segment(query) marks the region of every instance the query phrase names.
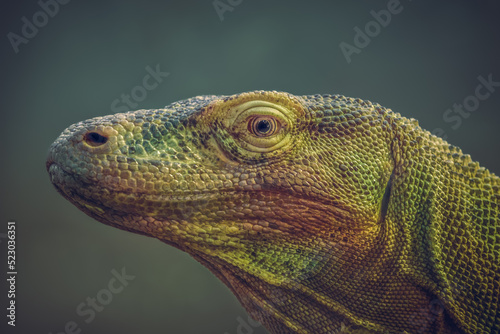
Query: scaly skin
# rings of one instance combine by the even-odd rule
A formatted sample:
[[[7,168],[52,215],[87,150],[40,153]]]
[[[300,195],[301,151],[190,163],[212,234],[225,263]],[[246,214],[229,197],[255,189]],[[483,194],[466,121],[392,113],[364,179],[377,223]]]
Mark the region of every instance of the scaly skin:
[[[229,96],[201,96],[174,103],[162,109],[137,111],[96,118],[75,124],[64,131],[51,147],[47,167],[52,181],[60,193],[84,212],[105,224],[156,238],[188,253],[208,268],[231,289],[251,315],[273,333],[498,333],[500,329],[500,179],[453,146],[421,129],[415,120],[405,118],[377,104],[336,95],[293,96],[289,93],[257,91]]]

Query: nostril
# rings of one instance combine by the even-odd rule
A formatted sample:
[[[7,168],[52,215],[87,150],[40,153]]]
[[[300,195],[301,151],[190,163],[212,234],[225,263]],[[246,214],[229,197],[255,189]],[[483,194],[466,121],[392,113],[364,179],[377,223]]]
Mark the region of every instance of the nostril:
[[[105,144],[108,140],[108,138],[96,132],[89,132],[85,134],[84,139],[84,140],[88,145],[96,147]]]

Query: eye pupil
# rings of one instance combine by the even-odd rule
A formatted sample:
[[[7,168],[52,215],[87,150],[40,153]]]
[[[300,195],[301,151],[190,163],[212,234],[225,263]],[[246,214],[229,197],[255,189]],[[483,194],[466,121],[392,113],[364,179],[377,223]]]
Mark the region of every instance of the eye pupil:
[[[279,125],[276,119],[269,117],[265,117],[259,116],[252,119],[248,124],[248,128],[250,132],[254,135],[258,137],[268,137],[273,135],[279,130],[278,127]]]
[[[271,129],[271,125],[269,121],[267,120],[260,120],[257,124],[257,130],[259,133],[266,134]]]

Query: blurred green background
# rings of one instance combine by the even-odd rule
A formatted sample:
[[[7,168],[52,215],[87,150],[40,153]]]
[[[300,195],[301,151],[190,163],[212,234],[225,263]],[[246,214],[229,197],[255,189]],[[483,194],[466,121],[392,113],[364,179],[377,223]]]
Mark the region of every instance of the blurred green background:
[[[75,321],[83,333],[267,333],[261,327],[237,328],[247,315],[230,291],[203,267],[187,255],[158,241],[105,226],[86,216],[61,197],[52,187],[45,169],[45,159],[48,147],[64,128],[80,120],[112,113],[111,102],[141,83],[149,65],[171,74],[134,109],[162,107],[174,101],[202,94],[227,94],[258,89],[287,91],[294,94],[337,93],[378,102],[420,122],[421,126],[429,130],[441,128],[451,142],[495,173],[500,175],[500,87],[454,130],[443,118],[444,111],[473,94],[479,83],[477,77],[492,74],[494,81],[500,81],[500,34],[499,7],[495,1],[401,1],[402,11],[347,63],[338,44],[342,42],[353,44],[356,26],[361,28],[374,19],[369,11],[387,9],[387,1],[282,1],[244,0],[219,16],[212,1],[72,1],[59,7],[59,11],[15,52],[8,37],[11,32],[22,36],[23,16],[33,23],[33,15],[41,10],[40,3],[32,1],[2,1],[0,26],[4,37],[0,45],[2,54],[0,157],[0,233],[5,233],[7,220],[17,221],[17,327],[7,327],[4,313],[7,306],[5,281],[6,241],[0,234],[1,264],[1,333],[60,333],[68,321]],[[75,311],[78,305],[108,286],[112,269],[123,269],[136,278],[87,324]],[[229,4],[228,0],[220,0],[219,4]]]

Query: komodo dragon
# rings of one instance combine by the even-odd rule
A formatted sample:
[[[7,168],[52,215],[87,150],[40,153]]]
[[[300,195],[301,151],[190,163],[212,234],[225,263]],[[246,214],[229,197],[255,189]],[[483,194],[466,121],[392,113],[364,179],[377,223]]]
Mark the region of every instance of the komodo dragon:
[[[104,224],[156,238],[193,256],[228,286],[251,315],[273,333],[500,333],[500,178],[482,167],[456,147],[420,128],[414,119],[407,119],[378,104],[338,95],[297,96],[276,91],[255,91],[228,96],[200,96],[174,103],[161,109],[141,110],[91,119],[69,126],[51,146],[46,166],[52,182],[62,195],[87,214]]]

